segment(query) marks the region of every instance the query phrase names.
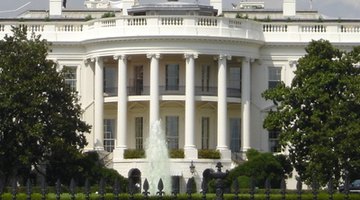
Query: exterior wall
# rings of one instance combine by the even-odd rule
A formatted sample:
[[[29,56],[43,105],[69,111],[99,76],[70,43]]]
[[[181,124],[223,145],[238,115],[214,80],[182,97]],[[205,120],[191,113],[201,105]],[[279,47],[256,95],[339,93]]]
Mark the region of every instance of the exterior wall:
[[[268,132],[261,127],[267,112],[273,107],[272,103],[263,99],[261,95],[268,87],[269,67],[281,67],[281,80],[289,85],[294,76],[293,72],[296,68],[296,61],[305,54],[304,48],[311,39],[327,39],[343,49],[348,49],[359,44],[360,39],[358,22],[335,23],[331,22],[283,22],[261,23],[240,19],[193,16],[149,16],[133,17],[129,16],[89,21],[23,21],[0,21],[0,38],[11,33],[10,25],[26,24],[33,33],[40,34],[54,44],[48,58],[53,60],[60,66],[77,66],[77,86],[81,105],[84,111],[83,119],[94,128],[87,137],[89,144],[85,150],[101,150],[101,145],[95,144],[103,134],[101,124],[102,119],[114,119],[117,126],[117,118],[125,117],[126,130],[120,131],[121,126],[115,128],[115,150],[113,154],[113,167],[126,177],[130,169],[137,168],[143,172],[142,178],[146,177],[147,164],[145,159],[124,159],[122,154],[125,149],[135,149],[135,117],[143,117],[143,133],[144,143],[149,134],[150,115],[154,112],[151,103],[159,104],[159,117],[164,123],[166,115],[179,115],[179,149],[191,144],[186,144],[186,137],[194,137],[195,152],[202,148],[201,139],[201,117],[210,117],[209,148],[222,150],[222,159],[198,159],[197,156],[170,160],[174,175],[181,177],[182,182],[194,176],[200,184],[203,171],[208,168],[215,169],[216,162],[221,161],[226,169],[234,167],[231,157],[230,146],[231,141],[229,123],[231,118],[241,119],[243,128],[249,116],[249,130],[243,129],[240,139],[244,140],[249,136],[249,147],[264,151],[270,151]],[[224,97],[225,89],[220,87],[228,83],[231,66],[240,67],[242,74],[246,72],[246,67],[250,65],[250,73],[243,76],[250,79],[250,85],[243,85],[242,97]],[[112,67],[118,81],[126,79],[128,93],[119,97],[119,87],[124,89],[123,85],[115,83],[112,91],[105,94],[101,86],[104,77],[101,72],[102,66],[106,69]],[[175,93],[164,93],[166,64],[179,64],[179,82],[180,90]],[[140,95],[129,94],[134,86],[134,67],[143,65],[143,77],[144,93]],[[150,59],[159,59],[157,78],[159,82],[159,96],[155,98],[150,94],[152,63]],[[191,85],[186,82],[187,71],[193,66],[187,66],[185,54],[194,59],[194,81],[195,95],[187,93],[185,89]],[[210,65],[209,94],[197,93],[202,82],[202,65]],[[194,104],[194,125],[194,135],[186,133],[186,107]],[[249,92],[249,114],[245,111],[243,102],[244,92]],[[122,116],[118,109],[125,101],[126,115]],[[189,168],[192,160],[197,171],[191,175]],[[126,73],[118,76],[118,69],[125,69]],[[227,76],[220,76],[223,68],[225,68]],[[117,141],[120,136],[125,136],[125,141]],[[219,139],[226,139],[225,144],[220,144]],[[225,130],[221,125],[220,121],[225,121]],[[102,113],[104,118],[96,120]],[[246,152],[235,152],[243,155]],[[101,100],[105,102],[98,105]]]

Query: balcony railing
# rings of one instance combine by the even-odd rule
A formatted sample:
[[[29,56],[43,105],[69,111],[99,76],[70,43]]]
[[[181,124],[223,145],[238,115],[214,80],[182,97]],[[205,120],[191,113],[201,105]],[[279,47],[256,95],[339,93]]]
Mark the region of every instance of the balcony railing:
[[[118,37],[124,37],[155,36],[159,37],[172,35],[170,36],[211,37],[221,37],[253,40],[257,41],[274,42],[308,42],[314,39],[326,39],[332,42],[358,42],[360,39],[360,26],[359,21],[348,21],[338,22],[328,21],[318,22],[314,21],[266,22],[257,22],[250,20],[220,17],[198,16],[122,16],[124,17],[113,18],[97,19],[85,22],[83,21],[59,21],[55,20],[49,21],[33,21],[3,20],[0,23],[0,38],[2,38],[7,34],[11,34],[11,26],[27,26],[30,32],[41,34],[43,38],[51,42],[80,42]]]
[[[104,39],[118,37],[161,36],[183,36],[183,35],[196,37],[197,36],[208,36],[259,40],[263,40],[261,26],[258,22],[241,19],[225,18],[221,17],[199,16],[123,16],[123,17],[99,19],[92,20],[87,22],[81,21],[59,21],[55,20],[46,22],[42,21],[22,21],[12,20],[0,22],[0,39],[7,34],[11,34],[11,26],[27,26],[30,32],[41,34],[43,38],[51,42],[80,42],[99,39]]]
[[[267,42],[289,42],[293,43],[300,42],[308,42],[312,40],[324,39],[333,42],[358,42],[360,39],[360,26],[358,21],[356,22],[298,22],[294,21],[292,22],[271,22],[262,24],[263,29],[264,39]]]
[[[172,87],[161,85],[159,88],[160,95],[185,95],[185,86],[182,86]],[[195,95],[198,96],[217,96],[217,87],[208,87],[196,86],[195,89]],[[150,87],[148,86],[139,87],[133,86],[128,86],[127,89],[128,95],[132,96],[141,95],[150,95]],[[117,87],[105,87],[104,90],[104,96],[106,97],[110,97],[117,96],[118,91]],[[227,88],[227,96],[230,97],[240,98],[241,96],[241,89],[235,88]]]

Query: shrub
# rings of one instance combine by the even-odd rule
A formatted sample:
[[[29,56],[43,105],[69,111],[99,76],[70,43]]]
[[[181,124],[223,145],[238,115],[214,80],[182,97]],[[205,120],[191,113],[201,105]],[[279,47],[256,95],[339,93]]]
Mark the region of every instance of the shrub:
[[[220,159],[220,152],[218,150],[210,149],[199,149],[198,152],[198,158],[201,159]]]
[[[115,17],[115,13],[113,12],[108,12],[104,13],[101,17],[102,18],[106,18]]]
[[[130,159],[145,158],[145,151],[142,149],[126,149],[124,153],[124,158],[126,159]]]
[[[186,157],[184,155],[184,150],[182,149],[172,149],[170,150],[169,151],[169,157],[172,158],[182,158]]]

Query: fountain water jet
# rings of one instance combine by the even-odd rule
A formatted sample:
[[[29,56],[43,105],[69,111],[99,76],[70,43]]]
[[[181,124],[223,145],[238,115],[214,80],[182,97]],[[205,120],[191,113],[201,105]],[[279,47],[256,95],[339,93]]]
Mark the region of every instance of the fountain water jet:
[[[150,133],[146,143],[145,154],[146,152],[146,158],[148,162],[148,166],[147,179],[149,183],[149,191],[151,195],[156,195],[158,183],[161,177],[164,184],[164,191],[167,195],[171,193],[171,185],[170,166],[168,150],[167,145],[165,138],[164,132],[161,128],[161,121],[156,121],[152,124]]]

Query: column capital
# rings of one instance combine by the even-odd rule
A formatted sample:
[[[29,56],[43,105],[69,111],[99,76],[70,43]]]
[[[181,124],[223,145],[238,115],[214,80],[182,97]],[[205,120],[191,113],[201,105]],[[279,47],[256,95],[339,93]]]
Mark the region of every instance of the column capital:
[[[153,58],[160,59],[161,58],[161,54],[157,53],[150,53],[145,56],[149,59]]]
[[[115,60],[127,60],[128,59],[128,55],[122,54],[117,54],[119,55],[114,55],[113,58]]]
[[[184,56],[185,59],[194,58],[192,59],[197,59],[198,58],[198,54],[194,53],[185,53]]]
[[[290,67],[296,67],[297,63],[298,65],[298,60],[294,59],[290,60],[288,60]]]
[[[243,57],[242,60],[244,62],[254,63],[255,62],[259,60],[254,58],[248,57]]]
[[[214,60],[222,60],[226,59],[227,60],[231,60],[232,58],[232,56],[225,54],[220,54],[216,56],[214,56]]]

